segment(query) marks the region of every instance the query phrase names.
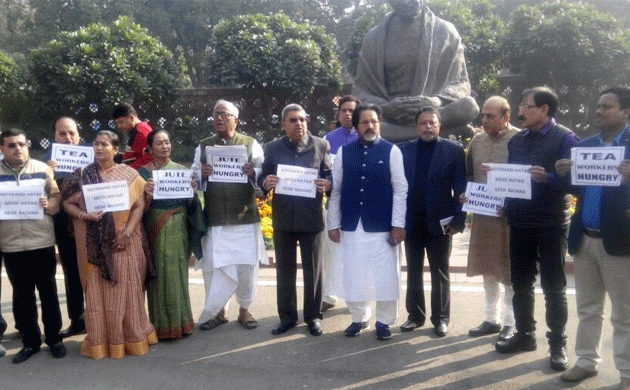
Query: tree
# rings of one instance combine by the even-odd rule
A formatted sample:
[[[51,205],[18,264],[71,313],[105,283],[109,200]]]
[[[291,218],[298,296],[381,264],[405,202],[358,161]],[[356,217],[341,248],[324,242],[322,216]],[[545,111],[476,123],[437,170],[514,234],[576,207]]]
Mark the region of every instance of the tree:
[[[600,12],[592,5],[581,3],[552,2],[531,6],[521,6],[512,13],[503,47],[510,70],[515,73],[524,73],[527,79],[538,84],[547,84],[557,89],[562,86],[578,84],[588,88],[595,88],[608,83],[626,82],[630,77],[630,35],[627,30],[621,28],[616,19],[611,15]]]
[[[133,3],[127,12],[134,15],[135,20],[147,28],[153,35],[158,37],[173,53],[181,53],[185,58],[191,83],[196,87],[203,86],[207,79],[207,55],[213,27],[221,20],[242,13],[244,7],[242,0],[146,0]]]
[[[44,112],[51,117],[64,113],[78,113],[89,108],[91,103],[95,103],[102,108],[112,107],[117,102],[125,101],[138,102],[147,110],[164,108],[174,101],[176,88],[181,87],[183,80],[183,64],[155,38],[149,36],[146,30],[130,21],[127,17],[121,17],[110,25],[93,24],[73,32],[60,32],[57,38],[47,43],[40,49],[35,49],[30,52],[30,75],[36,100]]]
[[[503,45],[508,66],[513,73],[523,75],[522,84],[531,86],[545,84],[555,89],[559,94],[561,104],[558,110],[559,119],[583,136],[589,135],[593,130],[590,125],[589,112],[597,98],[597,94],[607,85],[624,84],[630,80],[630,33],[611,15],[600,12],[592,5],[581,3],[554,2],[541,4],[534,6],[521,6],[512,13]]]
[[[431,2],[431,8],[436,15],[454,24],[460,35],[465,48],[465,53],[470,82],[480,102],[490,95],[498,92],[499,86],[496,76],[501,68],[503,55],[500,45],[505,29],[502,19],[495,12],[495,8],[489,0],[437,0]]]
[[[10,56],[0,50],[0,96],[5,97],[11,94],[13,89],[15,86],[15,77],[14,73],[15,67],[15,63]]]
[[[246,88],[273,91],[282,91],[295,97],[302,98],[307,96],[316,84],[327,84],[338,87],[340,76],[340,67],[335,50],[334,40],[321,27],[305,23],[300,24],[292,22],[285,14],[264,15],[257,14],[240,16],[221,22],[215,27],[210,44],[211,50],[209,57],[209,83],[218,86],[231,86],[242,85]]]
[[[12,58],[0,50],[0,121],[6,125],[15,125],[20,119],[24,112],[26,96],[22,88],[25,80],[23,68],[16,64]]]

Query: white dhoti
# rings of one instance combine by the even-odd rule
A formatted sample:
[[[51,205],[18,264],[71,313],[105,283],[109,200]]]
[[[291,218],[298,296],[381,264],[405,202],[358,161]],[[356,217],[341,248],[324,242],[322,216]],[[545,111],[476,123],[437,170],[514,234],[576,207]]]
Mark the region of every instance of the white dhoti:
[[[227,307],[230,298],[236,291],[236,298],[239,305],[247,310],[255,299],[259,262],[267,264],[268,260],[259,222],[254,224],[219,226],[211,227],[202,239],[203,260],[199,263],[203,271],[206,298],[203,310],[199,318],[199,323],[204,323],[216,316],[223,307]]]
[[[344,296],[352,316],[352,322],[365,322],[370,318],[369,302],[376,301],[376,320],[385,324],[391,325],[396,322],[398,314],[398,302],[400,291],[400,246],[395,247],[386,242],[390,232],[366,233],[360,219],[357,228],[354,232],[341,231],[340,256],[343,262],[343,276]]]
[[[330,304],[335,305],[338,301],[338,297],[343,295],[342,284],[341,280],[343,275],[342,266],[342,262],[339,256],[340,248],[340,244],[332,242],[328,237],[327,231],[327,227],[324,229],[323,246],[324,246],[322,260],[322,273],[323,293],[322,300]],[[325,214],[324,220],[327,226],[327,210]]]

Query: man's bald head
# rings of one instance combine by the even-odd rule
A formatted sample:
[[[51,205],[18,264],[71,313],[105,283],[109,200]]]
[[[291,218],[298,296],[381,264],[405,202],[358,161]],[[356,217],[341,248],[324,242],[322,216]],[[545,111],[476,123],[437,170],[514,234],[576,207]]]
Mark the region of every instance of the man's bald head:
[[[508,101],[501,96],[492,96],[486,100],[483,106],[481,116],[482,122],[482,126],[485,132],[489,134],[497,134],[508,127],[510,119],[510,107]]]
[[[80,143],[80,140],[77,123],[74,119],[70,117],[64,116],[57,119],[54,125],[54,133],[55,143],[77,145]]]

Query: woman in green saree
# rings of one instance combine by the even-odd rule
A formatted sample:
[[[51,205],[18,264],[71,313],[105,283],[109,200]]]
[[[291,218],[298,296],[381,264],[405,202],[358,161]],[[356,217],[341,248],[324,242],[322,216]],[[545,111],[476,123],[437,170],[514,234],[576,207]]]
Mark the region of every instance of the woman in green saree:
[[[171,146],[168,132],[164,130],[154,130],[147,138],[149,151],[153,157],[153,161],[140,168],[138,173],[148,182],[145,186],[145,223],[153,254],[156,277],[150,284],[148,290],[148,299],[149,317],[156,330],[159,339],[177,339],[192,333],[194,326],[190,303],[188,284],[188,265],[191,252],[187,216],[187,208],[193,205],[192,199],[177,199],[159,200],[153,199],[154,190],[153,171],[160,170],[182,170],[187,168],[170,160]],[[194,180],[191,184],[196,191],[197,184]]]

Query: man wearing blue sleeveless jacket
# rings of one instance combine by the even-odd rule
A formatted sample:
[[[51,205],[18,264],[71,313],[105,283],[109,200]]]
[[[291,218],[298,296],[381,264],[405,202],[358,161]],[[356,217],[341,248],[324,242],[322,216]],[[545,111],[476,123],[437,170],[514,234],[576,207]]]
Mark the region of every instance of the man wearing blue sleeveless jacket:
[[[344,146],[338,151],[333,168],[333,186],[328,215],[329,238],[334,242],[341,243],[345,300],[352,317],[352,323],[345,331],[346,336],[357,336],[362,330],[367,329],[370,316],[370,301],[376,301],[376,337],[382,341],[391,338],[390,326],[397,321],[397,307],[400,287],[398,245],[404,240],[407,184],[404,174],[402,155],[398,147],[380,138],[380,107],[373,105],[364,105],[356,108],[353,114],[353,125],[359,133],[359,139]]]

